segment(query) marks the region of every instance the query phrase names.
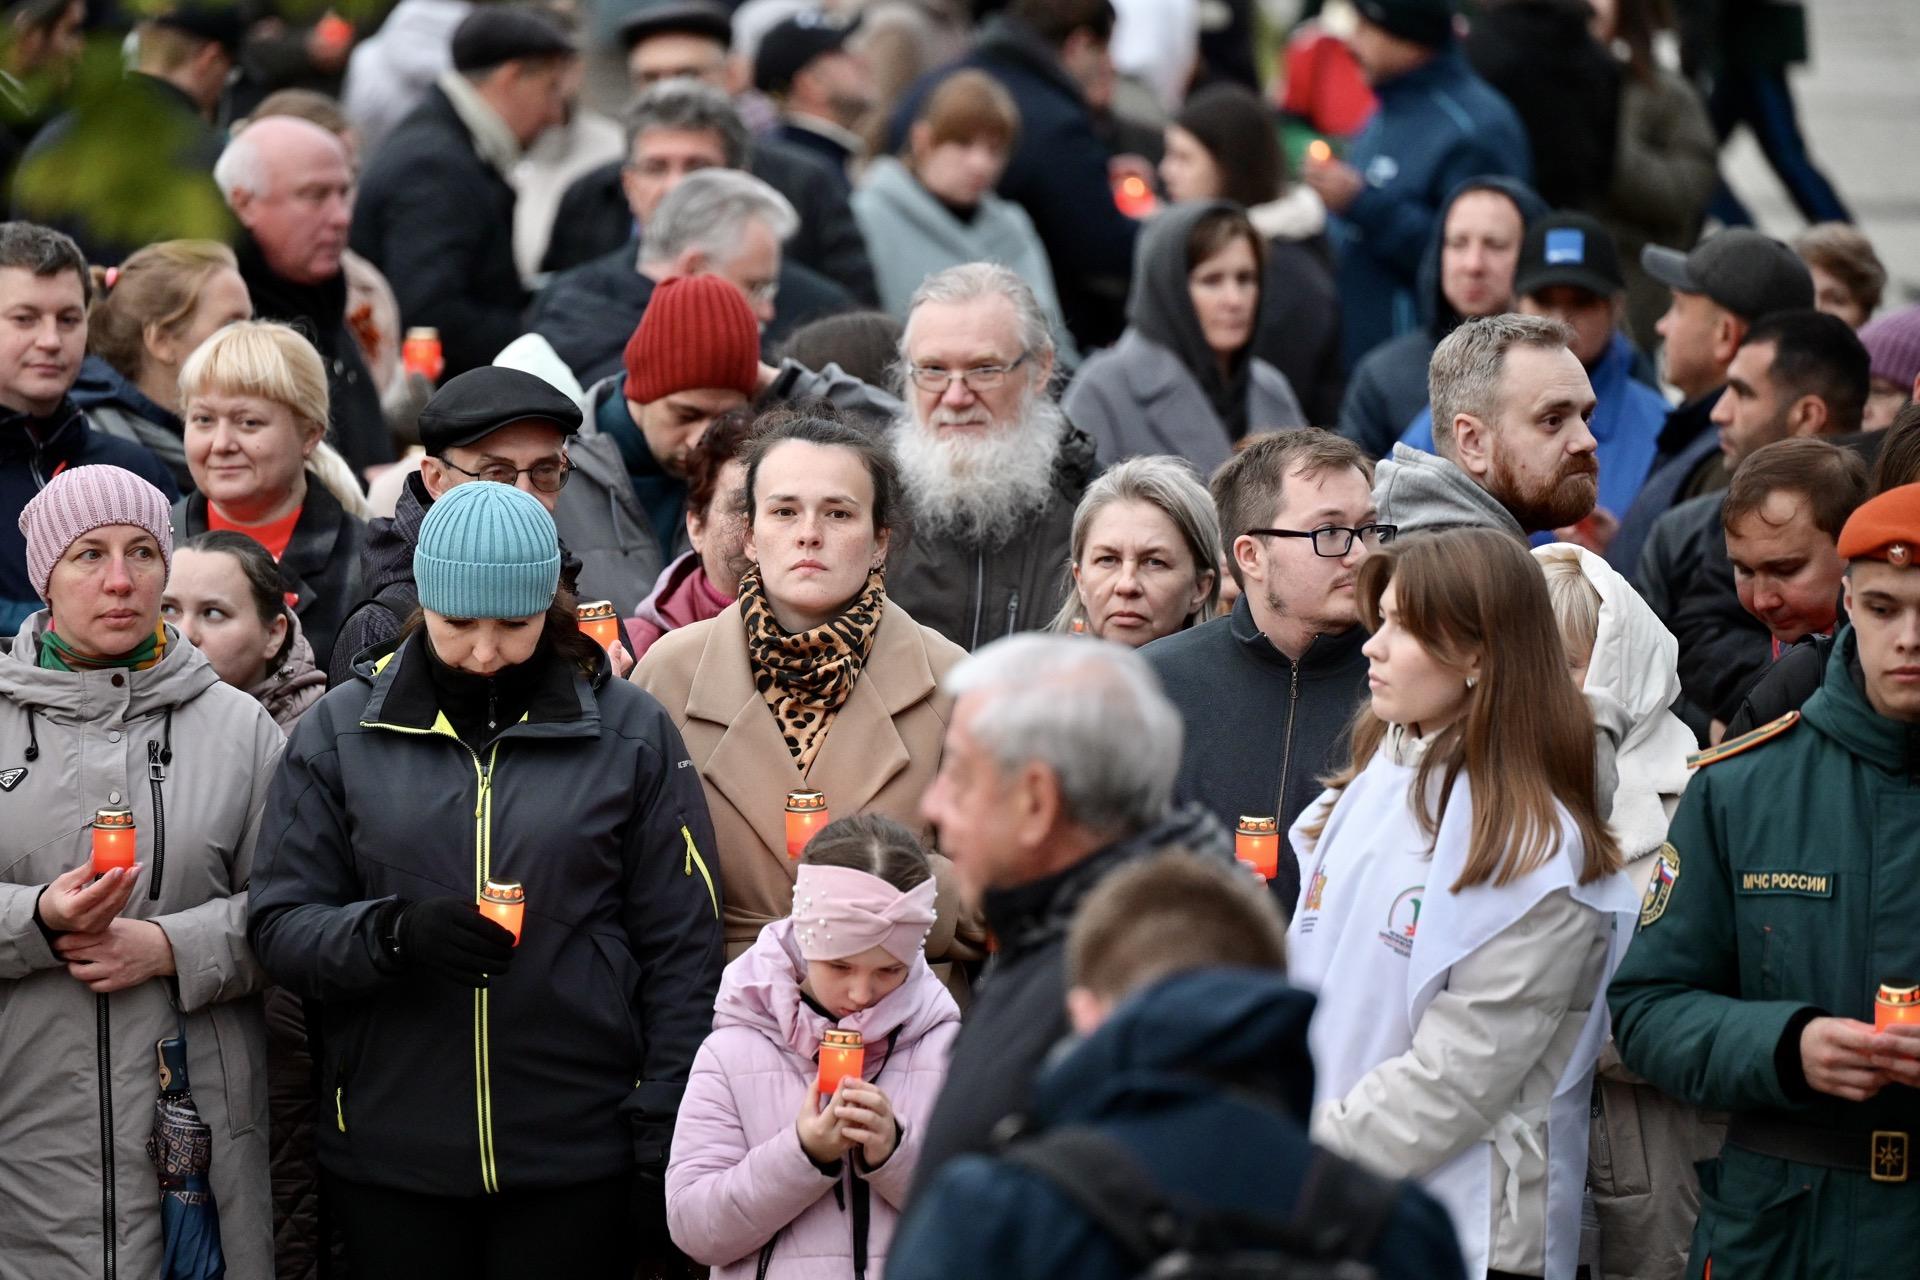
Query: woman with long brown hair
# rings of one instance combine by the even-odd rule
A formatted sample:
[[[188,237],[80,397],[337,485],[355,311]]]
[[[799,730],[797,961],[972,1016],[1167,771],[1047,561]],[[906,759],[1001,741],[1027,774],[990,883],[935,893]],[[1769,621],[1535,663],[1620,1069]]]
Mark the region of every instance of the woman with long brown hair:
[[[1293,980],[1320,993],[1311,1038],[1317,1076],[1314,1139],[1383,1173],[1419,1178],[1451,1211],[1470,1275],[1571,1275],[1578,1246],[1591,1080],[1606,1028],[1604,988],[1628,941],[1638,903],[1597,800],[1593,721],[1572,681],[1542,574],[1517,539],[1471,528],[1390,544],[1362,564],[1355,588],[1368,640],[1370,699],[1355,720],[1351,761],[1291,832],[1305,888],[1288,937]]]

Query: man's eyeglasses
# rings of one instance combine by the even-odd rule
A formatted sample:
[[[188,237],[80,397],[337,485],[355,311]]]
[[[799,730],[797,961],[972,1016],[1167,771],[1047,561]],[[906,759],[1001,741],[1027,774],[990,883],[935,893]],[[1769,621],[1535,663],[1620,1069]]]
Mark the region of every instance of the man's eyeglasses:
[[[527,468],[514,468],[504,463],[491,463],[477,471],[471,471],[442,457],[441,463],[473,479],[509,485],[517,485],[519,476],[525,474],[537,490],[549,493],[557,493],[565,486],[573,469],[569,463],[546,461]]]
[[[1360,538],[1369,550],[1374,550],[1392,541],[1399,531],[1396,525],[1374,523],[1356,527],[1325,526],[1309,531],[1278,529],[1251,529],[1246,532],[1252,536],[1267,536],[1311,539],[1314,553],[1323,558],[1341,558],[1350,553],[1355,537]]]
[[[1031,352],[1025,352],[1007,365],[982,365],[962,370],[952,370],[939,366],[908,365],[907,373],[919,390],[934,394],[944,394],[955,379],[959,380],[971,391],[976,393],[993,390],[1001,386],[1009,375],[1029,359]]]

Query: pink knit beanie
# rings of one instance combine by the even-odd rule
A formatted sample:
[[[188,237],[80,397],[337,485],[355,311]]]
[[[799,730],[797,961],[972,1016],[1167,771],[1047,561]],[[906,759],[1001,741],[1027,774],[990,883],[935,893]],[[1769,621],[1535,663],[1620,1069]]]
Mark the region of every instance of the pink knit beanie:
[[[697,390],[734,389],[751,398],[756,393],[760,362],[760,338],[756,318],[738,287],[715,275],[669,279],[656,288],[624,352],[626,399],[647,405],[668,395]]]
[[[31,582],[41,599],[46,601],[52,568],[76,539],[94,529],[114,525],[132,525],[149,532],[159,544],[165,568],[171,569],[172,533],[170,504],[160,490],[130,471],[112,465],[90,465],[64,469],[24,506],[17,523],[26,540],[27,565]]]
[[[1908,390],[1920,374],[1920,306],[1910,306],[1883,314],[1870,321],[1857,332],[1868,352],[1872,376],[1884,379]]]

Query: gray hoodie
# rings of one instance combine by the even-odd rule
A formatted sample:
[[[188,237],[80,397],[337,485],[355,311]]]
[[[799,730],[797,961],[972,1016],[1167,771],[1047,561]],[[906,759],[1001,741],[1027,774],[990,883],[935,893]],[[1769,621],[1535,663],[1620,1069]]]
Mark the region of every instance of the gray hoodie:
[[[192,1098],[212,1131],[211,1179],[229,1276],[271,1276],[272,1238],[268,1174],[265,1029],[258,992],[265,982],[244,935],[255,834],[284,736],[254,698],[220,682],[204,655],[170,629],[165,657],[150,670],[63,672],[35,665],[46,611],[29,618],[0,667],[0,1154],[0,1280],[89,1280],[159,1276],[163,1245],[157,1173],[143,1146],[154,1122],[157,1041],[185,1029]],[[132,807],[141,872],[123,918],[154,922],[168,935],[178,973],[102,996],[72,977],[34,916],[42,886],[87,859],[95,808]],[[164,816],[164,850],[154,847]]]
[[[1511,513],[1457,465],[1439,456],[1395,443],[1391,456],[1377,464],[1373,494],[1381,523],[1397,525],[1400,535],[1467,527],[1490,528],[1506,532],[1525,542],[1528,535]]]

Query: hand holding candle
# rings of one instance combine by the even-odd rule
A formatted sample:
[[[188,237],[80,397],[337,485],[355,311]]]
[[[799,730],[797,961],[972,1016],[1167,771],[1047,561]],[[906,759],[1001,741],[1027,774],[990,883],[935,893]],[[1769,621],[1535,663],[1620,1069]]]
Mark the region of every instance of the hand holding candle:
[[[843,1079],[858,1077],[864,1066],[864,1044],[861,1034],[856,1031],[835,1029],[824,1032],[819,1056],[818,1091],[824,1095],[835,1093]]]
[[[876,1085],[855,1077],[843,1080],[830,1107],[840,1122],[842,1136],[860,1148],[862,1158],[868,1169],[877,1168],[891,1156],[899,1141],[899,1132],[889,1099]]]
[[[517,948],[520,942],[525,908],[525,890],[519,882],[503,882],[487,879],[478,901],[478,908],[481,914],[510,932]]]
[[[1239,820],[1235,840],[1235,853],[1237,859],[1251,866],[1264,880],[1271,881],[1277,876],[1279,852],[1279,836],[1276,819],[1269,816],[1243,816]]]
[[[39,895],[38,908],[41,921],[55,933],[97,933],[108,928],[130,900],[138,878],[138,866],[111,870],[103,875],[96,875],[90,858],[56,877]]]
[[[795,790],[788,793],[786,802],[785,835],[788,857],[796,862],[800,859],[809,840],[831,821],[824,792],[814,790]]]
[[[97,876],[114,869],[129,870],[136,864],[137,838],[132,811],[126,808],[102,808],[97,811],[92,826],[92,872]]]

